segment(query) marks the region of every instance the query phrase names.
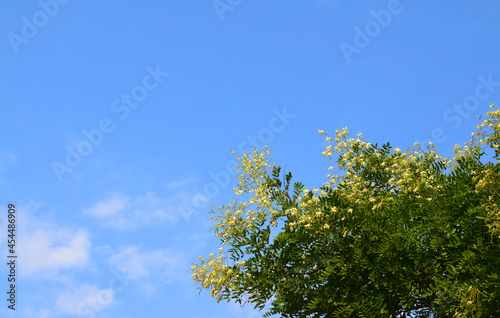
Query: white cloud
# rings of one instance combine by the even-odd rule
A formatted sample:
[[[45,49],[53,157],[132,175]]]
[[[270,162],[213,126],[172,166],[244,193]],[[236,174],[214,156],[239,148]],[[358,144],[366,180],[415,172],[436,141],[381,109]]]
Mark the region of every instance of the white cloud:
[[[84,214],[91,215],[95,217],[102,218],[113,216],[117,214],[124,209],[130,200],[128,197],[124,196],[116,195],[118,196],[111,197],[110,199],[99,202],[89,209],[83,211]]]
[[[25,203],[17,207],[18,219],[18,223],[22,225],[18,234],[17,253],[21,258],[19,264],[21,274],[26,275],[37,275],[57,277],[60,276],[60,271],[68,269],[82,269],[87,266],[89,262],[90,248],[91,244],[89,235],[87,231],[83,229],[64,227],[46,221],[42,221],[32,215],[32,211],[38,209],[39,205],[32,203]]]
[[[155,291],[156,287],[174,282],[175,281],[183,280],[183,277],[190,277],[187,273],[188,263],[183,253],[179,252],[170,251],[166,249],[160,249],[149,251],[141,251],[139,247],[135,246],[129,246],[111,255],[108,261],[110,265],[115,268],[123,274],[126,280],[135,281],[139,281],[141,287],[147,294],[151,294]]]
[[[115,293],[111,288],[100,289],[96,286],[82,285],[75,290],[68,290],[58,296],[56,301],[58,310],[66,314],[77,316],[89,316],[100,312],[115,303]]]
[[[100,224],[105,227],[112,228],[123,231],[132,230],[145,225],[156,225],[164,223],[172,224],[177,222],[179,218],[179,213],[177,213],[177,205],[172,204],[170,200],[159,197],[153,192],[149,192],[144,195],[133,199],[126,196],[118,194],[113,195],[106,199],[98,202],[88,209],[83,210],[83,214],[98,219]]]
[[[198,180],[197,178],[190,176],[186,176],[188,177],[185,177],[179,181],[175,181],[167,183],[164,187],[168,190],[178,190],[192,184],[196,183]]]
[[[149,270],[145,268],[148,262],[140,252],[139,253],[138,247],[130,247],[112,255],[109,260],[112,266],[116,267],[122,272],[126,274],[127,279],[134,280],[149,277]]]
[[[82,268],[88,264],[89,258],[90,241],[89,236],[86,231],[82,230],[72,231],[68,229],[40,229],[30,233],[26,233],[20,237],[19,252],[23,259],[20,265],[22,268],[22,272],[28,275],[35,274],[39,272],[52,273],[73,267]]]
[[[76,270],[83,270],[88,269],[91,243],[89,234],[85,229],[65,226],[52,222],[37,216],[42,205],[31,201],[26,201],[16,205],[18,226],[18,240],[16,240],[20,280],[35,288],[41,286],[43,290],[28,290],[24,298],[30,302],[19,308],[19,314],[23,317],[31,318],[38,317],[45,318],[57,316],[67,317],[69,313],[75,315],[81,300],[96,298],[102,304],[100,308],[104,308],[114,302],[114,294],[111,290],[85,285],[77,289],[73,288],[78,285],[73,276]]]

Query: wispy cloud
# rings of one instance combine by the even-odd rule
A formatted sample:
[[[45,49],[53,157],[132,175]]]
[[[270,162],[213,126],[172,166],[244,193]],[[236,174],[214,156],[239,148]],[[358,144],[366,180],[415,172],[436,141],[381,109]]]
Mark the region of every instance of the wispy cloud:
[[[88,314],[93,313],[92,309],[95,310],[102,311],[115,303],[114,291],[108,288],[104,289],[100,289],[95,285],[93,286],[84,284],[73,290],[67,290],[59,295],[56,301],[58,311],[67,314],[75,316],[88,316]]]
[[[33,293],[28,291],[25,298],[30,300],[29,306],[19,307],[19,313],[23,318],[39,317],[43,318],[54,317],[66,317],[70,315],[79,315],[77,306],[82,303],[81,299],[88,300],[97,295],[101,298],[100,303],[110,304],[114,302],[114,295],[111,291],[86,284],[75,279],[76,272],[83,273],[90,268],[91,239],[89,233],[85,228],[64,226],[48,219],[39,216],[43,205],[33,201],[24,201],[17,206],[17,219],[19,223],[19,229],[16,253],[19,257],[19,273],[21,281],[31,286],[45,286],[43,292]]]
[[[183,277],[188,277],[187,271],[188,265],[188,261],[182,252],[160,249],[144,251],[138,246],[130,246],[119,249],[120,250],[111,254],[108,260],[111,267],[115,268],[124,274],[125,279],[132,281],[138,281],[141,287],[147,294],[151,294],[160,286],[171,283],[175,281],[184,280]]]
[[[87,232],[83,230],[78,230],[74,232],[67,229],[61,229],[57,230],[37,230],[31,234],[25,235],[19,248],[20,254],[23,258],[24,272],[29,275],[39,272],[55,272],[59,270],[75,267],[85,267],[88,263],[89,257],[90,241]]]
[[[84,210],[84,214],[90,215],[99,218],[105,218],[114,216],[125,209],[126,205],[130,202],[130,198],[121,195],[117,195],[106,200],[96,203],[91,209]]]
[[[180,180],[167,183],[164,187],[168,190],[178,190],[191,185],[197,182],[199,180],[193,176],[186,176]]]
[[[40,220],[33,216],[30,211],[33,207],[28,205],[25,209],[19,209],[20,224],[24,224],[19,233],[18,255],[22,255],[23,260],[20,264],[20,273],[27,275],[59,276],[61,270],[72,269],[84,269],[89,263],[89,257],[91,244],[89,234],[85,229],[77,228],[62,227],[50,222]]]
[[[187,194],[182,194],[182,192],[178,192],[171,197],[163,198],[152,192],[147,192],[146,194],[133,198],[120,194],[115,194],[111,195],[107,198],[96,203],[88,209],[83,210],[83,214],[97,219],[102,226],[106,228],[112,228],[122,231],[133,230],[142,226],[161,225],[171,225],[176,223],[181,216],[179,210],[178,205],[179,200],[184,200]]]

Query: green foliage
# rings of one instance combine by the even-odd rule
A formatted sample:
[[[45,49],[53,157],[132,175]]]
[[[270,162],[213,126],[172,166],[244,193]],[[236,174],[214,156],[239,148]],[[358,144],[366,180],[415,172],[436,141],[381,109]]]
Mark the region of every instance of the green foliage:
[[[404,153],[387,145],[368,144],[359,134],[357,139],[349,139],[347,129],[337,130],[334,149],[329,145],[324,153],[343,175],[329,175],[328,180],[321,188],[308,191],[301,182],[292,183],[292,175],[267,162],[268,150],[240,156],[240,184],[234,189],[238,195],[251,196],[215,210],[215,231],[222,244],[231,246],[219,257],[192,267],[194,280],[204,288],[209,288],[216,298],[250,303],[261,310],[271,301],[271,308],[264,316],[279,315],[288,317],[500,317],[500,164],[483,160],[488,147],[498,150],[500,111],[491,111],[469,143],[455,149],[455,158],[449,159],[437,155],[432,144],[425,150],[418,145]],[[221,262],[228,256],[232,263]]]

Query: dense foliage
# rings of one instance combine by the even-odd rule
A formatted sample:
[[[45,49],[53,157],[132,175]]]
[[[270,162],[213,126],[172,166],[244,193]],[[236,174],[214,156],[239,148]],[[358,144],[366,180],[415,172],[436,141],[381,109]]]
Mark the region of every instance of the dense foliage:
[[[192,266],[194,280],[219,301],[223,299],[253,304],[259,309],[272,302],[266,315],[278,314],[287,317],[500,317],[500,163],[500,110],[492,104],[493,109],[480,124],[469,142],[455,148],[452,159],[439,156],[431,143],[423,148],[418,144],[404,152],[387,144],[381,145],[367,143],[361,133],[355,138],[349,138],[348,129],[338,130],[333,138],[320,131],[329,144],[323,154],[331,161],[331,173],[322,187],[308,190],[299,182],[292,184],[292,176],[271,163],[268,148],[239,156],[239,185],[233,189],[240,198],[213,211],[214,230],[223,247],[206,259],[200,257],[199,264]]]

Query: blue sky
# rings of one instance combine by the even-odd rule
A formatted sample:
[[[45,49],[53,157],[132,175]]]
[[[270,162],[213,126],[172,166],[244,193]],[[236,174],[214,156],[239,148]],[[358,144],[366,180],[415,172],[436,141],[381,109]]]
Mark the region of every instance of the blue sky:
[[[32,0],[6,3],[0,14],[0,63],[2,83],[0,87],[0,187],[2,204],[0,242],[6,261],[7,205],[14,202],[17,209],[17,311],[7,310],[7,302],[2,300],[1,317],[260,317],[258,312],[229,303],[216,304],[205,291],[199,295],[191,279],[189,266],[200,255],[206,256],[219,245],[209,230],[210,203],[221,205],[232,200],[235,182],[233,148],[238,154],[267,142],[277,164],[283,165],[310,188],[321,185],[326,179],[328,162],[320,155],[326,145],[318,130],[334,133],[335,129],[347,126],[355,134],[360,130],[372,144],[390,142],[394,147],[407,148],[417,141],[434,141],[439,152],[448,154],[455,144],[465,142],[478,122],[473,117],[487,112],[489,103],[500,102],[500,83],[498,1],[449,1],[385,0],[360,3],[345,0],[265,1],[229,0],[211,1],[120,1]],[[1,290],[7,292],[7,266],[0,266]]]

